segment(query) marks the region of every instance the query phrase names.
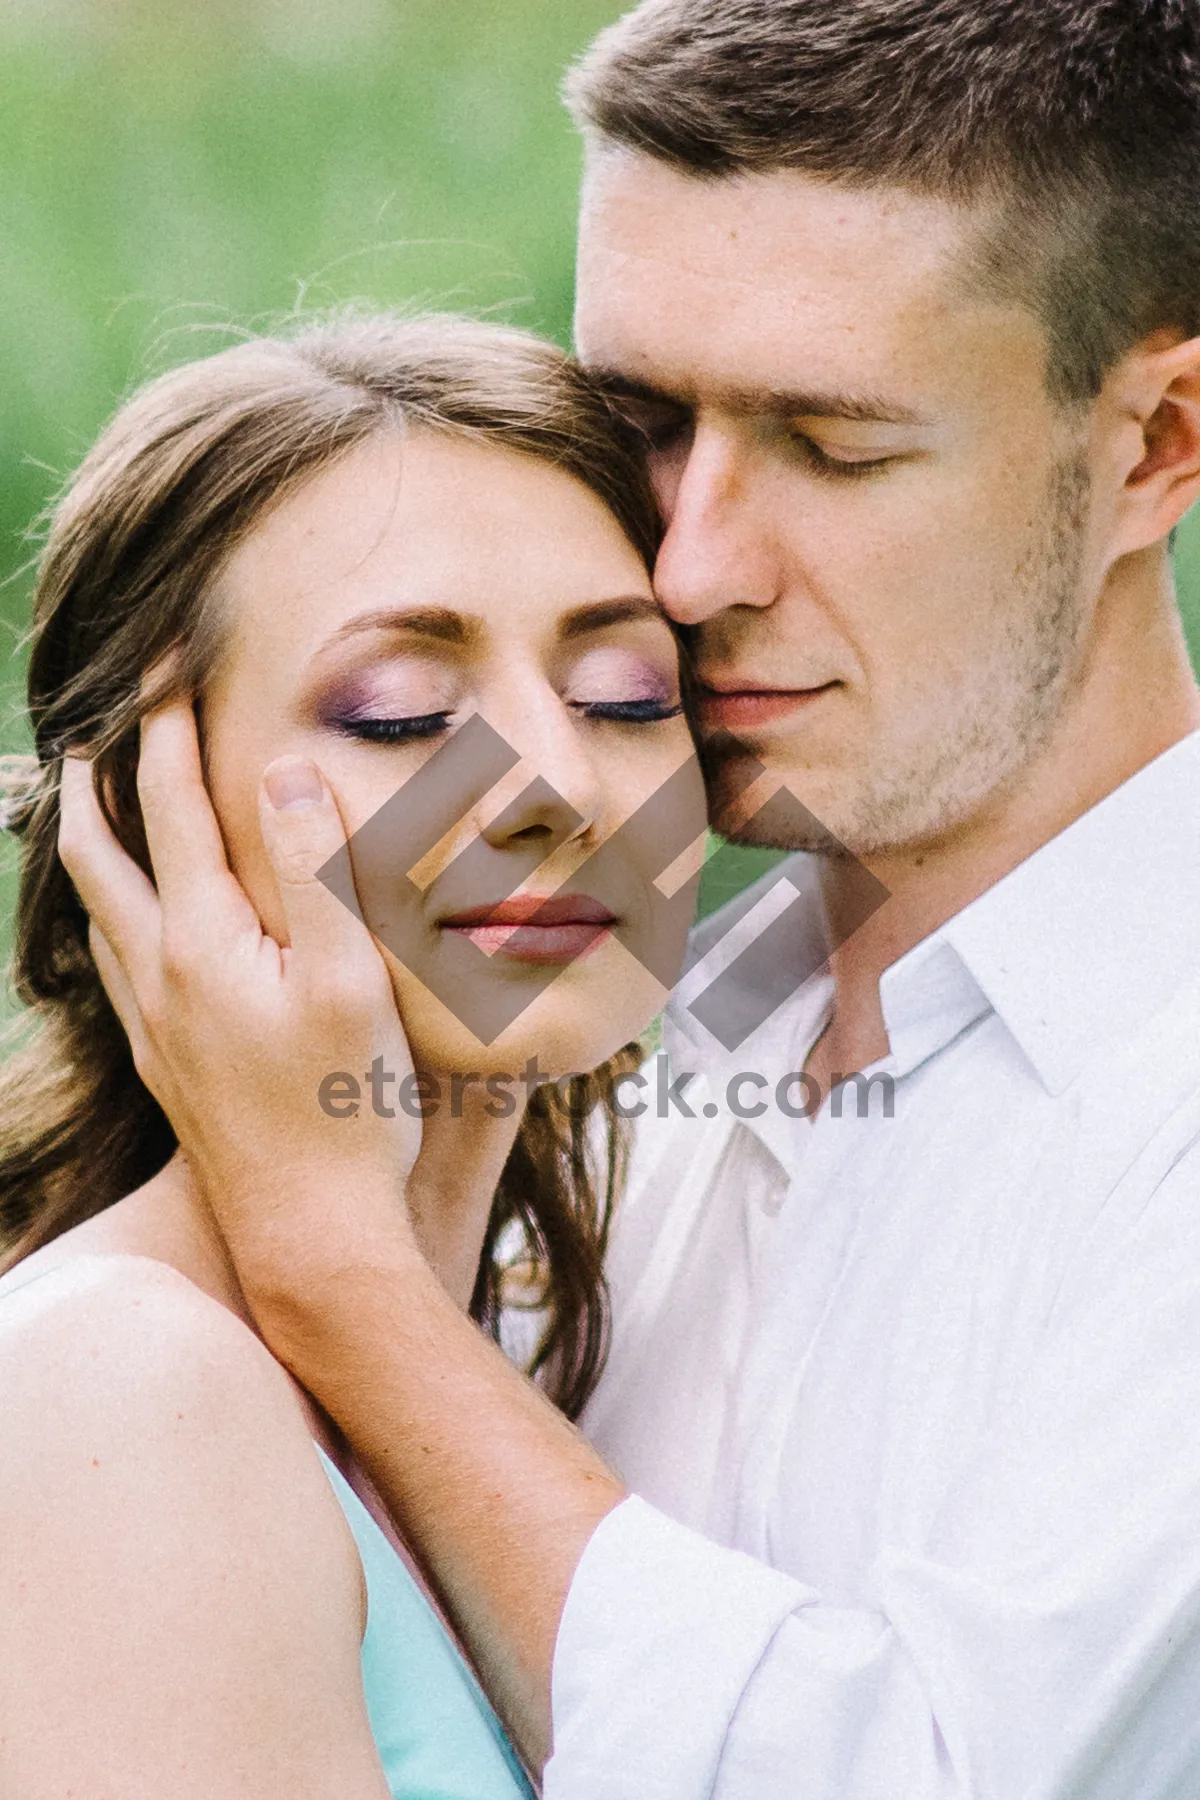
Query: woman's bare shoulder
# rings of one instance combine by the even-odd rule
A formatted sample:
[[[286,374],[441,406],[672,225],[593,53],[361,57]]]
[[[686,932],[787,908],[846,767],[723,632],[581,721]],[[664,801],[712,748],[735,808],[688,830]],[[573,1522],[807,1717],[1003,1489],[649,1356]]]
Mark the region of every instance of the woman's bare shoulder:
[[[0,1502],[11,1506],[38,1475],[53,1480],[111,1462],[157,1469],[203,1465],[219,1480],[233,1478],[267,1493],[296,1481],[298,1468],[311,1471],[310,1491],[321,1496],[325,1490],[302,1408],[288,1377],[244,1323],[170,1266],[141,1256],[107,1255],[75,1257],[22,1279],[19,1266],[0,1290]]]
[[[109,1387],[126,1402],[136,1394],[150,1403],[177,1385],[236,1375],[267,1392],[276,1387],[286,1394],[286,1378],[254,1334],[227,1309],[166,1263],[132,1254],[85,1254],[47,1265],[16,1266],[0,1284],[0,1396],[7,1400],[35,1394],[40,1379],[52,1377],[60,1400],[71,1397],[60,1383],[68,1374],[84,1385],[92,1402]]]
[[[292,1792],[382,1800],[384,1787],[363,1704],[359,1652],[364,1620],[361,1566],[346,1519],[313,1446],[303,1411],[288,1378],[244,1323],[175,1270],[142,1257],[78,1257],[6,1288],[0,1302],[0,1668],[0,1786],[15,1767],[14,1792],[117,1792],[137,1798],[169,1791],[191,1800],[213,1793]]]

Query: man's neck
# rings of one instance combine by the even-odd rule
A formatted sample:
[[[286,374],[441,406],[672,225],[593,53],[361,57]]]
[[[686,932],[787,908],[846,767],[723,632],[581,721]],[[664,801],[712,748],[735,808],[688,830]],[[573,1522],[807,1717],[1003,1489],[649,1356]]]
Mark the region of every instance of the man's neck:
[[[1174,601],[1169,568],[1132,558],[1111,575],[1087,673],[1064,708],[1052,736],[1012,783],[994,795],[966,824],[938,839],[862,859],[889,891],[890,899],[847,939],[831,961],[837,994],[831,1021],[809,1060],[809,1071],[826,1092],[831,1075],[858,1072],[888,1053],[888,1042],[879,993],[880,978],[892,964],[1182,738],[1200,728],[1200,698]],[[846,873],[831,863],[826,870],[826,904],[836,937],[837,914],[845,907]],[[1134,585],[1150,589],[1135,606],[1123,588]]]

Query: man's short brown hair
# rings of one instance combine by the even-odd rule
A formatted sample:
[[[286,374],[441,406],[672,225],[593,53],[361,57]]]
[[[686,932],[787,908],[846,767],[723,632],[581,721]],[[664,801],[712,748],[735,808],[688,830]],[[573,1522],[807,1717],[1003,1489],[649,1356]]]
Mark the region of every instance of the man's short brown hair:
[[[648,0],[601,35],[567,80],[567,102],[586,133],[652,156],[701,179],[790,168],[859,187],[892,183],[916,192],[995,208],[996,224],[981,242],[978,264],[996,289],[1035,304],[1049,332],[1051,389],[1065,400],[1088,400],[1121,355],[1159,327],[1200,335],[1200,0]]]

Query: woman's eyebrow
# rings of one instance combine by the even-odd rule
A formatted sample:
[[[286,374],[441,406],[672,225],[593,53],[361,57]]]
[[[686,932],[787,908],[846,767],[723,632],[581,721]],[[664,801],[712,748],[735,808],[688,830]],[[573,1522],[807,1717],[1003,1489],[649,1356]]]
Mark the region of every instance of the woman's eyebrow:
[[[329,636],[316,652],[317,656],[355,636],[376,632],[422,636],[461,646],[475,644],[483,631],[483,620],[443,607],[372,609],[345,622]],[[643,620],[661,621],[664,617],[656,601],[645,595],[629,595],[585,603],[569,610],[558,621],[559,636],[567,640],[617,624]]]
[[[469,644],[479,636],[482,621],[449,608],[436,607],[400,608],[392,607],[376,609],[357,615],[339,626],[321,646],[322,650],[354,636],[369,632],[391,632],[424,636],[459,645]]]
[[[645,595],[632,595],[612,598],[583,604],[568,611],[559,621],[559,634],[564,639],[576,638],[613,625],[652,619],[662,623],[664,616],[657,602]]]

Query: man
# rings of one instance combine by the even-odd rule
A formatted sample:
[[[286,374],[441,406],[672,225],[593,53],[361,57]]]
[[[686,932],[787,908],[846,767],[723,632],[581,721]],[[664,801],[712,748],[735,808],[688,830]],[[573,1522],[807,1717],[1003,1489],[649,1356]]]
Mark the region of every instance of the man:
[[[729,824],[750,756],[812,816],[782,847],[816,854],[836,955],[730,1053],[680,1003],[673,1046],[694,1118],[646,1119],[613,1254],[614,1353],[585,1425],[622,1480],[453,1312],[379,1191],[332,1246],[314,1197],[333,1174],[212,1135],[233,1103],[194,1053],[214,1004],[202,953],[164,978],[134,946],[109,845],[76,819],[68,855],[84,900],[135,979],[107,964],[127,1017],[142,1003],[148,1078],[177,1105],[266,1337],[347,1431],[439,1585],[512,1727],[556,1798],[1010,1800],[1016,1795],[1161,1800],[1200,1788],[1200,941],[1200,706],[1174,605],[1167,538],[1200,489],[1200,4],[1182,0],[649,0],[601,39],[570,82],[588,148],[580,243],[579,348],[642,430],[669,527],[656,575],[663,604],[691,638],[705,725],[731,731],[710,771],[714,819]],[[335,827],[316,810],[289,820],[294,916],[320,922],[317,868]],[[851,1120],[793,1102],[857,1076],[889,1080],[892,1105]],[[892,896],[859,926],[862,864]],[[697,1096],[737,1093],[742,1117],[706,1119]]]

